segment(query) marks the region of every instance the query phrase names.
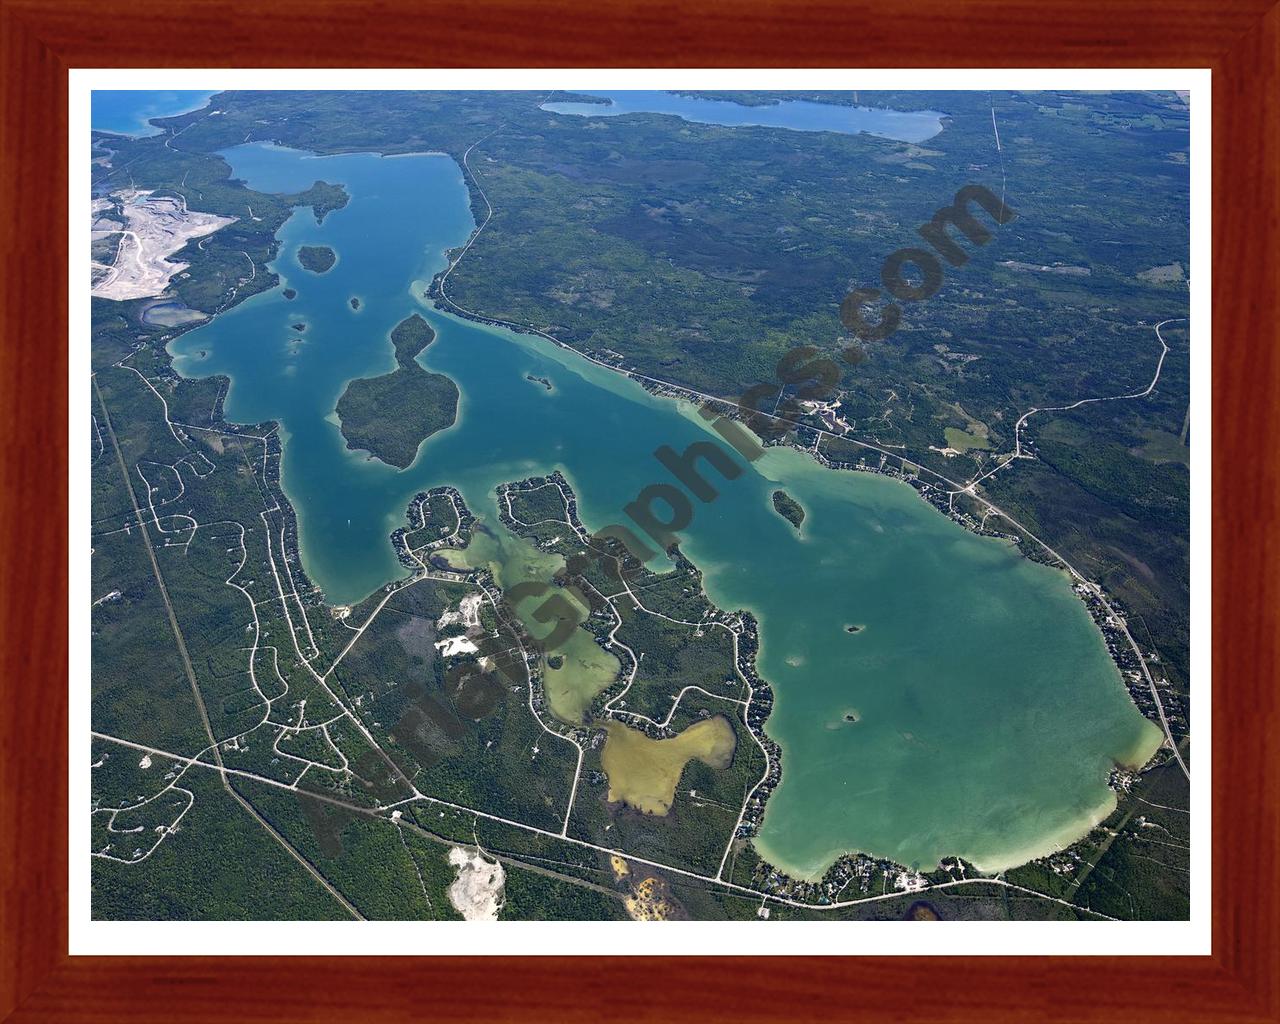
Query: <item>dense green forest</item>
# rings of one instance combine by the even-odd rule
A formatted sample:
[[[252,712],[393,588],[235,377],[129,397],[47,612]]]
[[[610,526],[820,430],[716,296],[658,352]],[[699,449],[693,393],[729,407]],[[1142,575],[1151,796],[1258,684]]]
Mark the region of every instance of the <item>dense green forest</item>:
[[[415,358],[435,338],[432,329],[420,315],[414,314],[397,325],[391,335],[398,367],[391,373],[377,377],[357,379],[350,382],[336,405],[342,432],[349,448],[367,450],[383,461],[403,469],[412,463],[422,442],[429,436],[452,425],[455,420],[458,400],[458,388],[447,376],[425,370]]]
[[[323,274],[330,270],[336,262],[337,256],[333,249],[327,246],[304,245],[299,247],[296,254],[299,265],[312,273]]]
[[[798,530],[800,529],[805,517],[805,512],[802,506],[783,490],[775,490],[772,495],[772,502],[776,511],[787,520]]]

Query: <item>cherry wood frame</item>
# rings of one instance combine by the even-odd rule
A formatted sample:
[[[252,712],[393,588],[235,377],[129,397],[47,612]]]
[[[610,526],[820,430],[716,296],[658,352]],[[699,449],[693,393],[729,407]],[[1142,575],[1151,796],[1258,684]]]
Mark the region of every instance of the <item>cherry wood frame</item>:
[[[1186,1021],[1280,1021],[1276,716],[1279,451],[1276,237],[1280,170],[1277,135],[1280,10],[1269,0],[892,0],[888,3],[742,0],[730,5],[563,0],[412,4],[406,0],[190,0],[180,3],[151,0],[0,0],[4,86],[0,152],[0,213],[4,223],[0,288],[0,582],[0,1016],[11,1021],[437,1019],[673,1020]],[[879,67],[1210,67],[1213,71],[1214,442],[1213,655],[1214,900],[1212,956],[1190,958],[799,958],[761,961],[738,958],[189,958],[69,957],[67,953],[67,215],[67,70],[72,67],[362,67],[455,66],[465,59],[490,66]]]

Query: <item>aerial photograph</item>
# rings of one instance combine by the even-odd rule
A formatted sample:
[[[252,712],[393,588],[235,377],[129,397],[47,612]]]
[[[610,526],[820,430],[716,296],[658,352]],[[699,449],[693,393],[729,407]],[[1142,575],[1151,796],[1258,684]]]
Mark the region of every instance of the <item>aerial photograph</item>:
[[[85,772],[93,921],[1189,921],[1191,910],[1191,96],[1184,91],[544,90],[532,91],[101,91],[92,93],[89,273],[90,377],[72,376],[72,405],[87,401],[90,466],[72,464],[91,502],[90,615],[89,734],[72,740],[72,770]]]

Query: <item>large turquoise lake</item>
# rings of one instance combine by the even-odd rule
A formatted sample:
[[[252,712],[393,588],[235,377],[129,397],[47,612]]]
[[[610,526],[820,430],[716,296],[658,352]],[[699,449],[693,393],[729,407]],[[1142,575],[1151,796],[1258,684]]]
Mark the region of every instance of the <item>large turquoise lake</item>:
[[[1114,805],[1105,779],[1114,762],[1146,759],[1159,735],[1134,709],[1091,621],[1060,572],[1029,562],[998,541],[973,536],[937,513],[904,484],[872,475],[827,471],[796,450],[773,449],[696,512],[683,548],[705,571],[709,594],[721,607],[751,609],[761,622],[760,673],[774,684],[777,705],[766,727],[784,749],[784,779],[770,803],[758,844],[767,857],[797,875],[813,877],[847,849],[926,866],[956,854],[994,871],[1074,840]],[[559,467],[575,486],[587,528],[626,521],[621,511],[643,486],[668,479],[651,454],[663,443],[679,449],[713,435],[687,407],[651,396],[633,382],[540,339],[470,323],[428,308],[419,300],[423,286],[474,228],[460,169],[449,157],[346,155],[319,158],[265,144],[227,151],[236,175],[262,190],[298,192],[318,179],[345,184],[353,200],[318,226],[309,209],[298,210],[281,231],[280,287],[244,302],[172,344],[177,369],[185,375],[229,374],[226,417],[241,422],[279,421],[283,438],[282,483],[297,510],[304,565],[332,602],[353,602],[402,573],[387,540],[411,496],[429,486],[452,483],[496,530],[495,484]],[[348,380],[393,369],[389,329],[414,310],[426,316],[439,336],[420,359],[455,380],[462,394],[458,423],[425,442],[415,463],[402,473],[345,448],[333,410]],[[339,260],[326,276],[307,274],[295,261],[300,244],[329,244]],[[782,485],[808,512],[801,535],[771,509],[770,494]],[[301,337],[289,327],[301,319],[310,326]],[[526,377],[548,377],[551,391]]]

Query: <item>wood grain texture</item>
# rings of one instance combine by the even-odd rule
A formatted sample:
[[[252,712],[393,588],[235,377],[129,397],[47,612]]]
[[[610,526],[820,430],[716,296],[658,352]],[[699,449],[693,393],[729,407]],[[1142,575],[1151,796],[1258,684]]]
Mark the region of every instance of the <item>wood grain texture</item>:
[[[549,1],[411,5],[403,0],[141,3],[0,0],[0,42],[5,82],[0,147],[0,211],[4,215],[0,364],[0,624],[0,872],[0,1017],[17,1021],[383,1021],[413,1019],[592,1021],[758,1020],[1101,1021],[1272,1021],[1280,1019],[1280,991],[1276,716],[1279,452],[1276,257],[1280,164],[1277,140],[1280,11],[1256,0],[965,2],[680,4]],[[1214,549],[1213,554],[1214,954],[1207,958],[796,959],[350,959],[70,958],[66,955],[67,553],[67,352],[88,338],[67,338],[66,71],[75,66],[453,66],[464,60],[495,66],[889,67],[894,66],[1208,66],[1214,68]]]

